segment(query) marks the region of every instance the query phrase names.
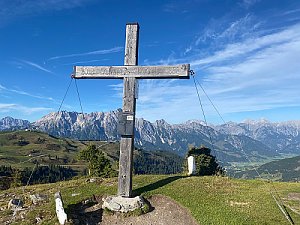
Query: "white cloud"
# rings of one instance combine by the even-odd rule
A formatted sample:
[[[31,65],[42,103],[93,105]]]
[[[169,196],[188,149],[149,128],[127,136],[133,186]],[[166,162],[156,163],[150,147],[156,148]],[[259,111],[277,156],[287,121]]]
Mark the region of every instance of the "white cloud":
[[[255,51],[261,51],[268,48],[274,48],[275,45],[280,45],[284,43],[291,42],[295,41],[300,39],[300,25],[296,25],[279,32],[264,36],[260,37],[253,38],[249,38],[241,42],[226,45],[223,49],[214,53],[210,56],[206,57],[207,58],[196,59],[191,62],[192,66],[203,65],[220,62],[224,63],[225,61],[242,57],[247,57],[248,54],[256,55]]]
[[[0,103],[0,111],[1,113],[5,112],[9,112],[11,110],[16,108],[18,106],[15,104],[8,104]]]
[[[137,101],[137,116],[142,117],[151,121],[160,118],[164,118],[168,121],[169,118],[173,118],[171,122],[181,121],[183,115],[188,115],[195,106],[195,98],[192,96],[196,93],[189,81],[178,82],[174,80],[146,80],[141,82],[140,83],[139,98]]]
[[[73,65],[84,64],[97,62],[109,60],[107,59],[102,59],[100,60],[92,60],[80,61],[76,61],[76,62],[61,64],[64,65]]]
[[[72,54],[57,56],[52,57],[47,60],[51,61],[49,60],[55,60],[63,58],[76,57],[80,56],[97,55],[109,54],[114,53],[121,52],[123,49],[123,47],[114,47],[114,48],[99,50],[87,52],[81,53]]]
[[[292,14],[299,13],[300,11],[299,7],[298,9],[294,9],[286,11],[281,14],[283,16]]]
[[[291,106],[299,106],[300,102],[300,92],[299,88],[296,84],[300,84],[300,66],[298,62],[300,55],[300,24],[286,28],[285,30],[258,38],[250,39],[237,43],[228,45],[223,51],[216,52],[210,57],[199,59],[195,59],[191,65],[202,67],[206,66],[204,70],[198,69],[199,73],[204,74],[203,85],[207,91],[222,109],[223,112],[228,113],[243,111],[251,111],[268,109]]]
[[[115,94],[114,97],[121,98],[123,97],[123,82],[122,82],[118,84],[115,84],[109,85],[109,89],[110,87],[114,92],[115,90]]]
[[[34,113],[40,112],[44,112],[42,113],[53,111],[53,108],[41,107],[29,107],[17,104],[12,103],[10,104],[0,103],[0,112],[2,113],[6,113],[15,111],[26,115],[30,115]]]
[[[20,0],[16,1],[12,0],[10,1],[0,1],[0,25],[6,24],[6,23],[21,17],[40,14],[49,11],[57,11],[79,7],[94,1],[95,0],[71,0],[73,1],[65,0]]]
[[[195,3],[194,1],[189,0],[185,0],[183,5],[180,1],[175,2],[177,1],[171,3],[171,2],[168,3],[163,5],[163,11],[169,13],[177,13],[184,14],[189,12],[188,7],[188,5]]]
[[[273,110],[281,108],[300,106],[300,91],[299,87],[300,79],[300,66],[299,62],[300,54],[300,23],[280,29],[274,29],[271,34],[263,31],[238,39],[234,42],[230,41],[221,44],[222,48],[217,51],[211,51],[209,55],[205,57],[195,54],[181,59],[170,57],[166,60],[161,60],[161,62],[173,64],[178,62],[191,63],[191,67],[196,73],[196,78],[199,80],[214,103],[223,115],[226,114],[265,110]],[[142,116],[151,120],[158,118],[173,118],[173,122],[182,121],[188,114],[188,118],[202,118],[202,116],[193,84],[183,84],[178,82],[172,83],[156,81],[144,82],[140,92],[140,98],[138,101],[138,115]],[[216,113],[202,92],[200,94],[207,114]],[[189,49],[190,53],[199,52],[199,48],[195,51]],[[240,29],[236,28],[239,32],[234,36],[239,36]],[[191,47],[195,48],[198,46],[194,45]]]
[[[20,62],[33,67],[42,71],[52,74],[54,74],[53,72],[38,64],[27,60],[20,60]]]
[[[247,9],[259,2],[262,0],[242,0],[242,2],[240,3],[242,7],[247,8]]]
[[[240,18],[235,19],[229,18],[226,14],[221,20],[211,19],[207,26],[202,30],[193,44],[191,45],[195,47],[201,44],[212,46],[219,48],[223,46],[223,44],[233,43],[249,36],[253,36],[255,31],[259,28],[261,22],[256,21],[256,17],[249,13],[244,16]]]
[[[19,90],[8,88],[5,87],[0,84],[0,91],[5,91],[9,93],[13,93],[21,95],[27,96],[38,99],[48,100],[54,102],[55,102],[57,103],[58,102],[51,97],[49,97],[33,94],[32,94],[28,92],[22,91],[24,90]]]

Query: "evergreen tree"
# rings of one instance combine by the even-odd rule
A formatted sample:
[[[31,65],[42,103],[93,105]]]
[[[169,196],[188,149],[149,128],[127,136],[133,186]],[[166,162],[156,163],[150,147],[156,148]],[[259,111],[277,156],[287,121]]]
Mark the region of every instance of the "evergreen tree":
[[[112,166],[110,162],[105,156],[103,152],[98,150],[95,145],[90,145],[85,149],[80,151],[78,157],[80,160],[84,160],[88,162],[89,175],[92,176],[108,177],[112,177],[117,175],[117,173],[113,168],[112,170]]]
[[[13,176],[13,180],[11,184],[10,183],[11,187],[18,187],[22,186],[22,175],[20,170],[18,169],[14,169]]]
[[[13,174],[13,170],[11,166],[0,166],[0,176],[11,176]]]
[[[190,148],[188,152],[187,153],[187,157],[192,156],[195,158],[196,170],[194,175],[198,176],[215,175],[224,175],[224,171],[223,169],[218,163],[215,156],[211,155],[211,151],[210,149],[203,146],[199,147],[200,148],[194,147]]]

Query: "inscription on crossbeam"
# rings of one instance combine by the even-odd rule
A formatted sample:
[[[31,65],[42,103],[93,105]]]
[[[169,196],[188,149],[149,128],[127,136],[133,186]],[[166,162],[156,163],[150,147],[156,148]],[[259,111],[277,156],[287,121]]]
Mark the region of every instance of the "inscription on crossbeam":
[[[74,72],[73,77],[77,79],[97,78],[97,79],[101,78],[106,79],[114,79],[119,78],[121,79],[125,77],[132,77],[145,79],[148,78],[152,79],[156,78],[160,79],[165,78],[184,78],[189,79],[189,72],[190,68],[189,64],[181,64],[183,65],[163,66],[74,66]]]

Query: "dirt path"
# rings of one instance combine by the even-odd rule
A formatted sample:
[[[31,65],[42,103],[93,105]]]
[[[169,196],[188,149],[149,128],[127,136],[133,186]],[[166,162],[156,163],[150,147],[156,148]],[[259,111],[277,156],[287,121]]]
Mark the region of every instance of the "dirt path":
[[[179,225],[199,225],[191,215],[189,211],[181,206],[170,198],[160,195],[156,195],[148,199],[154,209],[154,210],[146,214],[140,216],[134,217],[124,217],[121,215],[108,215],[104,213],[102,217],[102,221],[97,225],[157,225],[170,225],[174,224]]]

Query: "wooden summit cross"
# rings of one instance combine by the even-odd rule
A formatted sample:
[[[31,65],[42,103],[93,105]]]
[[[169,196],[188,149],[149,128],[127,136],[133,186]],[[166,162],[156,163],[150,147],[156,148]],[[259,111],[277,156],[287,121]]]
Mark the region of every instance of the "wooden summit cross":
[[[188,64],[168,66],[137,66],[138,62],[138,50],[139,28],[138,23],[128,23],[126,26],[126,36],[125,53],[124,66],[75,66],[72,77],[76,79],[123,79],[124,86],[123,91],[123,110],[121,118],[119,122],[121,129],[119,129],[121,132],[120,153],[119,164],[118,189],[118,195],[124,197],[132,197],[132,171],[134,143],[134,126],[136,106],[137,79],[157,79],[168,78],[172,79],[177,78],[189,78],[189,72],[190,65]]]

